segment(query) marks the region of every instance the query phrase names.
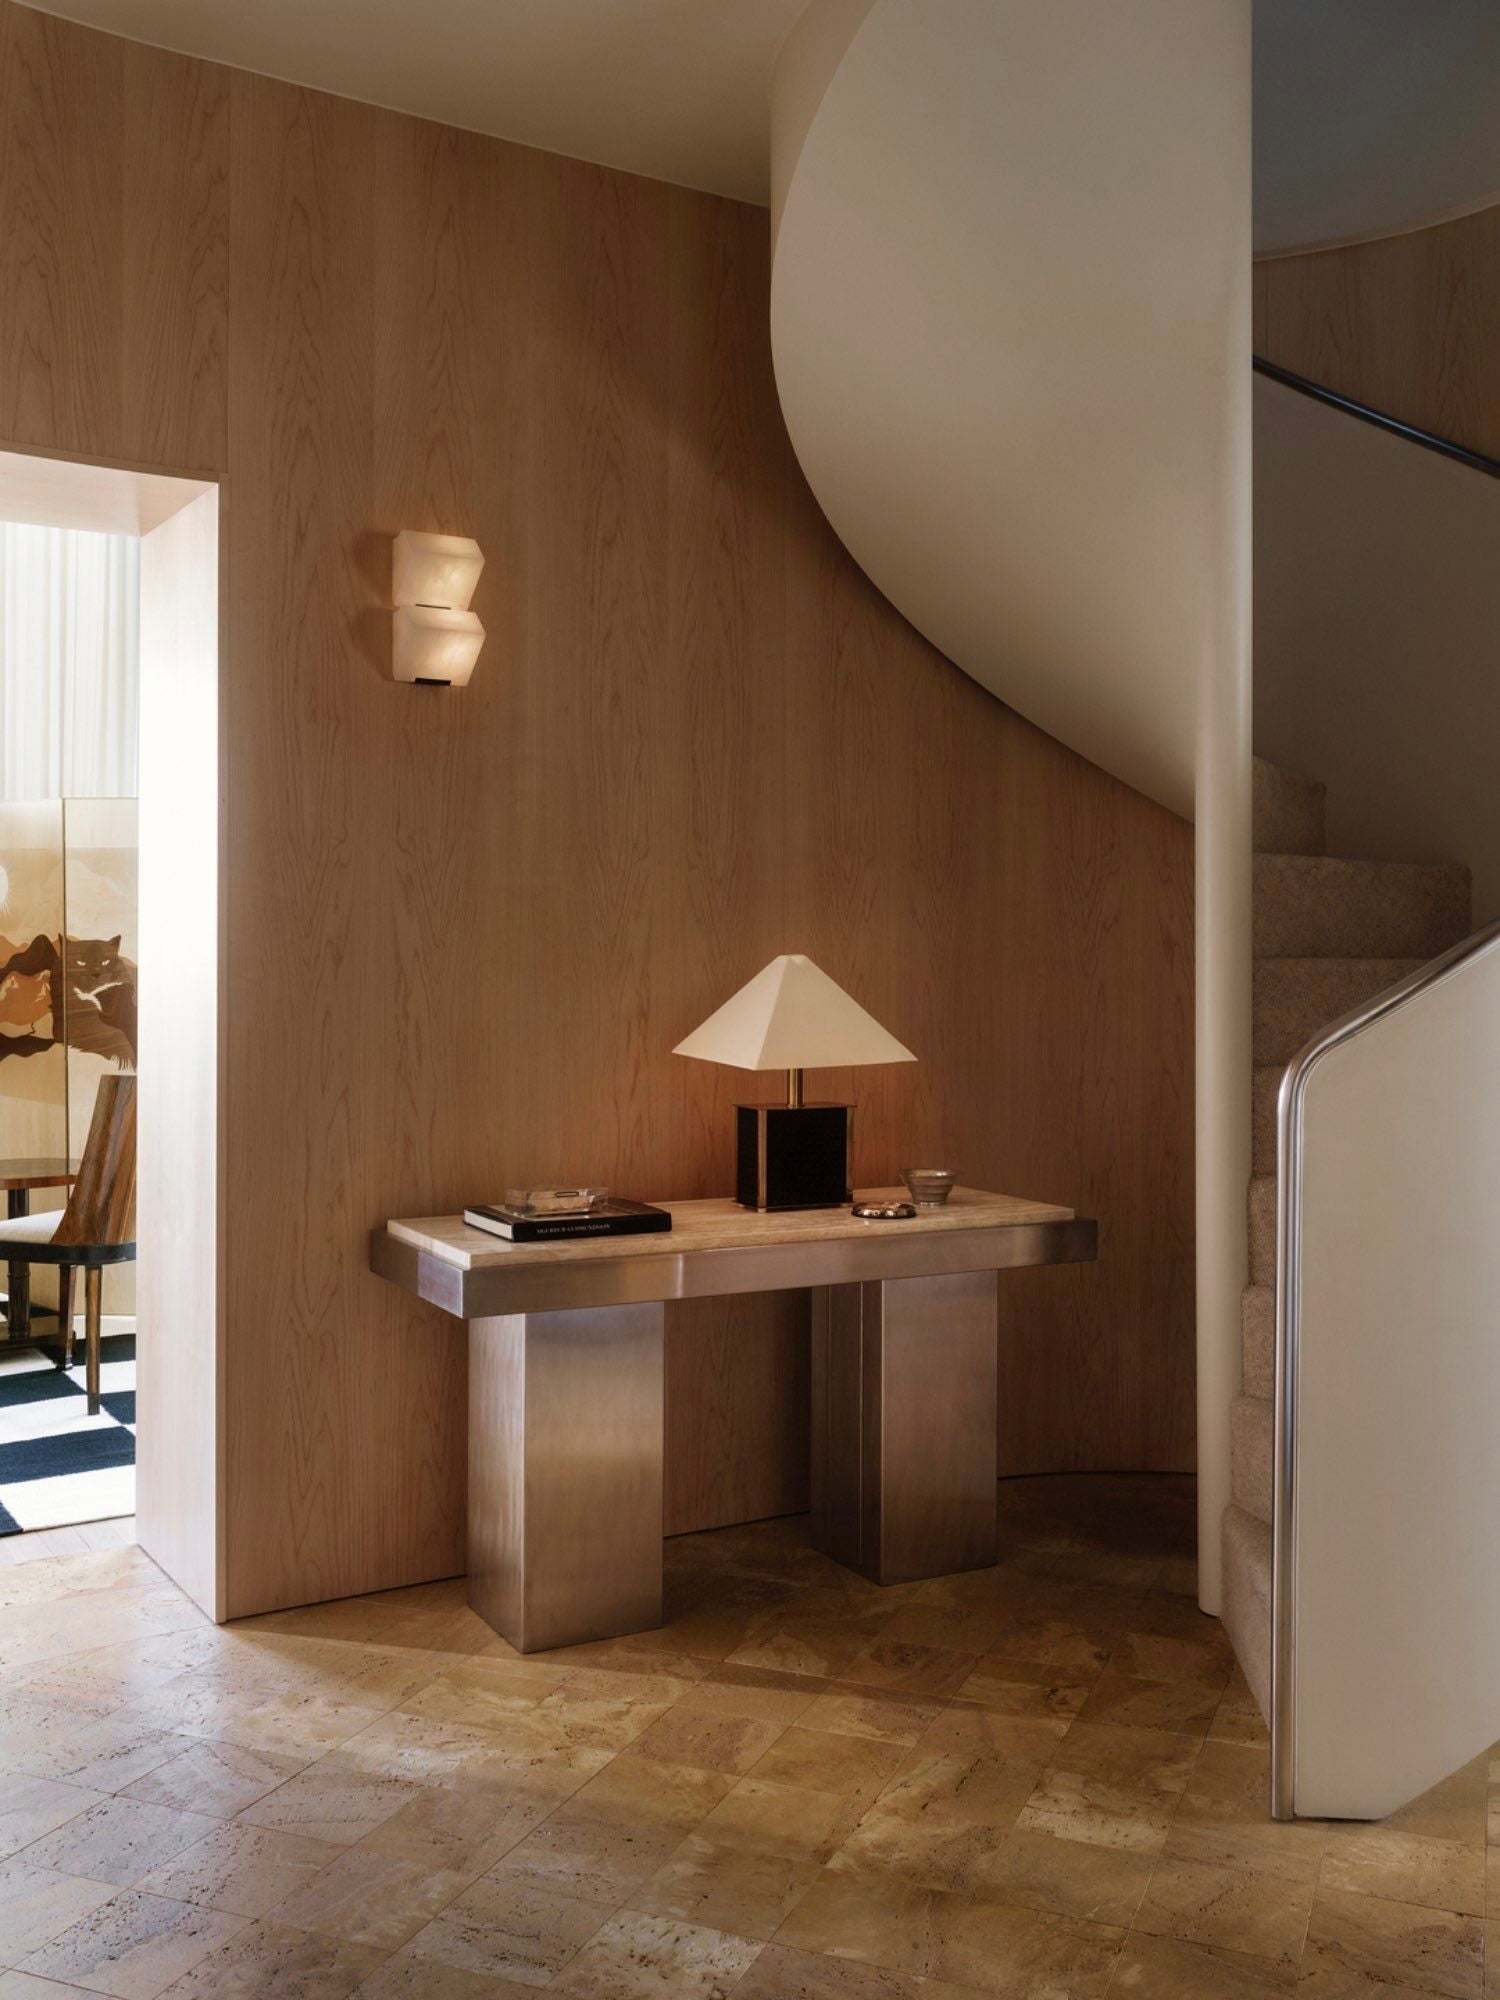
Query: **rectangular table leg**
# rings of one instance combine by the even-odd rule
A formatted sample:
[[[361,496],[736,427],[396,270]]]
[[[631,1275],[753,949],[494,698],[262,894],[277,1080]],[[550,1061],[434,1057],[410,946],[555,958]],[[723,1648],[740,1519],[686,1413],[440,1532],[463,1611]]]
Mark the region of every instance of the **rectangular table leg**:
[[[25,1336],[30,1332],[30,1266],[25,1263],[10,1263],[7,1273],[7,1296],[4,1339]],[[25,1189],[9,1189],[7,1193],[7,1218],[13,1220],[29,1215],[29,1191]]]
[[[662,1623],[664,1306],[660,1302],[471,1320],[469,1324],[470,1375],[468,1541],[469,1599],[474,1610],[523,1653],[645,1630]]]
[[[997,1561],[997,1274],[992,1272],[903,1278],[822,1288],[813,1292],[813,1540],[820,1549],[879,1583],[892,1583],[987,1566]]]

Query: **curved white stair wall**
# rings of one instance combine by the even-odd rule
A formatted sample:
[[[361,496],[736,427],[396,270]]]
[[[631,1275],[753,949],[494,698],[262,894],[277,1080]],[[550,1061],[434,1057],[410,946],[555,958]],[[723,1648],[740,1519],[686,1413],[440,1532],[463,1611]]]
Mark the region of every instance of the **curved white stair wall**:
[[[773,354],[783,408],[799,462],[833,527],[874,583],[948,658],[1048,733],[1165,805],[1197,817],[1199,1448],[1202,1602],[1219,1608],[1219,1521],[1229,1493],[1229,1406],[1236,1391],[1249,1145],[1249,0],[941,0],[816,0],[785,46],[773,80]]]
[[[776,235],[771,334],[782,404],[801,465],[837,533],[880,589],[951,659],[1051,734],[1177,811],[1192,812],[1196,683],[1223,578],[1228,474],[1246,397],[1235,316],[1246,293],[1244,153],[1225,137],[1224,106],[1244,84],[1241,0],[1167,0],[1123,9],[1107,0],[942,0],[940,19],[916,0],[814,6],[783,54],[773,88]],[[830,27],[850,34],[829,73]]]

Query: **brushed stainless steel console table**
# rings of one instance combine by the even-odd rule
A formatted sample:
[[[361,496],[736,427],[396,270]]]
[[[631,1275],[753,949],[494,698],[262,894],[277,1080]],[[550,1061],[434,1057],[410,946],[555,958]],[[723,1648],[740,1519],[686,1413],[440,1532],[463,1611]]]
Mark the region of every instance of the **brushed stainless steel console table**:
[[[372,1269],[470,1325],[469,1582],[472,1607],[523,1653],[629,1633],[662,1623],[663,1307],[671,1300],[799,1287],[813,1289],[813,1535],[820,1549],[882,1583],[984,1566],[996,1561],[997,1274],[1004,1269],[1088,1260],[1096,1254],[1096,1226],[1068,1209],[959,1188],[946,1206],[900,1222],[860,1222],[844,1209],[760,1214],[726,1200],[671,1203],[671,1234],[513,1245],[447,1217],[392,1221],[372,1234]]]

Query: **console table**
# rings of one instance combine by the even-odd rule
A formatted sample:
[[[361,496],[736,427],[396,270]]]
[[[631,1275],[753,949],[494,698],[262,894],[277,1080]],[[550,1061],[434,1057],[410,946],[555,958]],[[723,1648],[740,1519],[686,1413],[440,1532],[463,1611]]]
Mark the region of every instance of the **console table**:
[[[471,1606],[522,1653],[644,1630],[662,1623],[663,1356],[666,1301],[806,1286],[813,1293],[813,1536],[819,1548],[878,1582],[889,1583],[989,1565],[997,1559],[997,1274],[1004,1269],[1089,1260],[1096,1254],[1096,1225],[1065,1208],[962,1188],[945,1205],[904,1221],[857,1221],[847,1208],[765,1214],[723,1199],[668,1203],[674,1225],[668,1234],[513,1244],[469,1227],[457,1216],[392,1221],[372,1232],[371,1269],[469,1324],[469,1590]]]

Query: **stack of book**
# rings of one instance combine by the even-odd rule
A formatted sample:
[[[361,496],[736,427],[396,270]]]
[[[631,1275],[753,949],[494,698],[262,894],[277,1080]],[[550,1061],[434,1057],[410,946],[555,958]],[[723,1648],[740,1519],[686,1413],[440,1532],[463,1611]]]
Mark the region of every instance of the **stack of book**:
[[[532,1242],[568,1238],[594,1238],[670,1231],[672,1218],[666,1209],[624,1199],[609,1199],[572,1213],[561,1212],[543,1213],[504,1204],[466,1206],[463,1217],[469,1225],[513,1242]]]

